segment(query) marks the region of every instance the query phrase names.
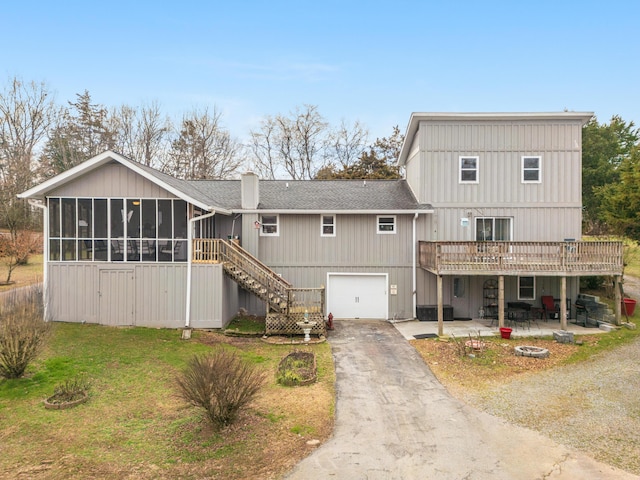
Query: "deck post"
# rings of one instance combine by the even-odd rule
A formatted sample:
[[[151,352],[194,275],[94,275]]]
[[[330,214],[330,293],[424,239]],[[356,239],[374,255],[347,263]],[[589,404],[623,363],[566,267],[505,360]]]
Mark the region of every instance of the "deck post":
[[[444,333],[443,330],[443,322],[444,318],[443,311],[443,280],[441,275],[437,275],[437,307],[438,329],[438,336],[442,337]]]
[[[567,285],[566,276],[562,276],[560,280],[561,280],[560,306],[560,318],[561,330],[567,330],[567,310],[566,306],[567,290]]]
[[[498,278],[498,319],[499,327],[501,328],[505,326],[504,303],[504,276],[500,275]]]
[[[622,313],[622,309],[621,304],[623,300],[622,296],[622,292],[623,286],[622,276],[618,275],[615,275],[614,278],[615,316],[615,321],[616,325],[621,325],[622,317],[621,318]]]

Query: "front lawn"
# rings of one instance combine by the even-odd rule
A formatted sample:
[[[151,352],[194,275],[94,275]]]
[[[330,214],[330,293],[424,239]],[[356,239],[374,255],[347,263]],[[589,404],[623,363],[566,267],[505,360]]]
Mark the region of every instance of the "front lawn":
[[[275,374],[279,361],[293,350],[291,346],[266,344],[255,338],[230,338],[218,333],[195,331],[191,340],[181,340],[179,330],[135,328],[115,328],[103,326],[55,323],[52,339],[44,355],[29,368],[25,377],[17,380],[0,380],[0,478],[86,479],[87,478],[185,478],[256,479],[277,478],[316,447],[306,445],[310,439],[324,440],[331,434],[334,411],[334,377],[331,353],[327,343],[307,347],[316,353],[318,362],[318,382],[308,387],[290,388],[277,385]],[[175,377],[193,355],[206,352],[219,343],[237,350],[242,357],[268,371],[268,381],[256,400],[240,417],[237,423],[218,433],[212,430],[199,410],[184,403],[177,394]],[[52,394],[55,386],[81,373],[91,380],[91,397],[87,403],[68,410],[45,410],[43,400]]]

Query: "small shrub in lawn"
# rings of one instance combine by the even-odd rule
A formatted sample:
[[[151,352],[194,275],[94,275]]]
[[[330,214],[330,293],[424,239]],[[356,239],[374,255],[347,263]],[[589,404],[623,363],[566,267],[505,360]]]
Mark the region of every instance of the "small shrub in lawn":
[[[282,385],[291,386],[306,385],[315,382],[317,376],[315,360],[315,355],[311,352],[297,351],[293,351],[281,360],[276,375],[277,382]]]
[[[44,321],[43,312],[42,291],[36,288],[32,288],[25,291],[14,291],[0,306],[0,376],[7,378],[18,378],[22,376],[30,362],[34,360],[45,345],[50,333],[50,324]]]
[[[85,397],[88,393],[91,387],[91,383],[85,376],[81,375],[67,380],[63,383],[58,385],[54,388],[54,395],[48,399],[48,403],[62,403],[75,401]]]
[[[181,396],[188,402],[205,410],[208,418],[215,427],[219,429],[232,423],[236,418],[240,410],[252,400],[263,384],[265,379],[265,374],[254,366],[243,360],[235,353],[219,346],[212,353],[193,357],[181,375],[177,378],[177,382]]]

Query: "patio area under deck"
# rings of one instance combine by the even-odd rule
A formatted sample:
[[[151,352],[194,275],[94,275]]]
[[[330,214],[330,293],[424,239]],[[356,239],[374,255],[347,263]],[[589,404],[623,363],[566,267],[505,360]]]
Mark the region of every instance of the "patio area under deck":
[[[438,336],[444,335],[443,293],[443,283],[442,279],[443,275],[498,276],[498,327],[505,327],[505,311],[504,280],[505,276],[554,276],[560,278],[560,330],[568,330],[566,303],[567,293],[566,277],[597,276],[612,275],[615,285],[615,310],[616,324],[620,325],[621,309],[621,298],[619,285],[622,279],[623,261],[623,243],[618,241],[510,242],[435,242],[419,241],[419,266],[437,276]]]
[[[554,331],[565,330],[571,332],[576,336],[607,333],[599,328],[588,328],[569,322],[563,329],[559,320],[551,320],[547,321],[541,320],[532,321],[529,327],[522,325],[514,326],[507,324],[512,329],[511,338],[541,337],[552,336]],[[496,323],[488,319],[475,319],[464,321],[457,320],[445,322],[446,326],[445,336],[454,336],[459,339],[475,338],[479,336],[493,336],[500,337],[500,332]],[[403,320],[392,322],[398,331],[407,339],[422,338],[426,335],[432,336],[437,335],[444,336],[438,333],[438,322],[433,321]]]

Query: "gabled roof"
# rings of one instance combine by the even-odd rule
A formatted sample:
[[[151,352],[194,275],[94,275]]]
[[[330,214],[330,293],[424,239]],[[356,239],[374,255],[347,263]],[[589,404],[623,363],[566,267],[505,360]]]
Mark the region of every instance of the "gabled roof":
[[[257,211],[300,213],[338,212],[351,213],[404,213],[419,212],[428,213],[432,211],[431,205],[418,203],[405,180],[307,180],[303,181],[269,180],[260,180],[259,185],[259,203]],[[43,198],[53,190],[111,162],[117,162],[178,197],[202,209],[229,215],[233,212],[248,211],[241,208],[241,180],[186,180],[175,178],[150,167],[138,163],[112,151],[107,151],[20,194],[19,198]]]
[[[156,170],[133,161],[122,155],[112,151],[106,151],[26,191],[17,196],[21,198],[43,198],[48,192],[80,177],[104,165],[114,161],[123,165],[176,196],[205,210],[210,211],[215,209],[221,213],[229,213],[213,206],[207,202],[207,198],[193,185],[186,181],[172,177]]]
[[[398,166],[404,166],[405,165],[412,143],[417,132],[421,121],[470,121],[474,120],[493,121],[545,120],[580,120],[584,126],[593,116],[594,112],[580,112],[565,111],[561,112],[516,112],[488,113],[474,112],[460,113],[438,112],[429,113],[423,112],[413,112],[408,123],[398,160]]]

